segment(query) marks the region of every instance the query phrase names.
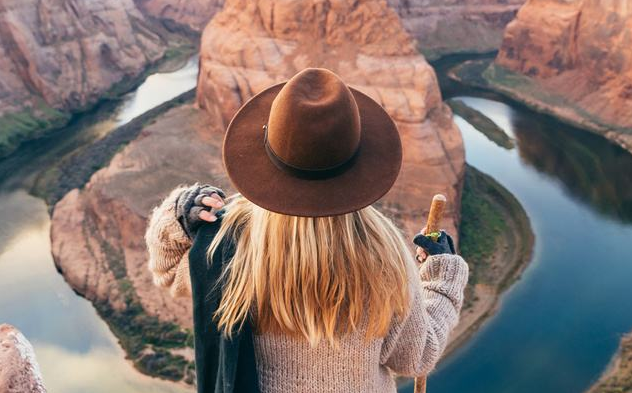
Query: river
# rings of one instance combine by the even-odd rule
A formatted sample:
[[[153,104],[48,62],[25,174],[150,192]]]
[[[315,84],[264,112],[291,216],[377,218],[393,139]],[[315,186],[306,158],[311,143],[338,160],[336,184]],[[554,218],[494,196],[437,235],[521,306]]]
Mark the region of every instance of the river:
[[[534,257],[522,277],[502,298],[498,312],[462,347],[443,360],[428,382],[428,391],[432,393],[528,393],[576,393],[585,391],[601,374],[616,351],[621,335],[632,329],[632,308],[628,303],[632,296],[632,155],[598,136],[569,127],[491,94],[447,84],[442,80],[445,95],[455,97],[488,116],[518,142],[515,149],[507,150],[494,144],[458,115],[455,120],[462,132],[468,163],[493,177],[517,197],[529,216],[536,238]],[[412,392],[411,386],[401,391]]]
[[[20,329],[33,345],[49,393],[145,393],[149,392],[164,393],[190,392],[190,389],[142,375],[133,368],[111,332],[88,301],[76,295],[56,271],[50,250],[50,220],[47,207],[43,201],[28,194],[38,173],[56,160],[100,138],[144,112],[194,87],[196,83],[198,62],[195,56],[176,71],[152,74],[133,91],[116,101],[103,103],[89,114],[78,117],[67,127],[46,138],[24,144],[17,152],[0,162],[0,323],[9,323]]]
[[[621,334],[632,329],[632,308],[627,303],[632,294],[632,155],[597,136],[565,126],[490,94],[448,85],[442,80],[444,95],[458,98],[487,115],[517,141],[516,149],[506,150],[494,144],[459,117],[455,119],[463,134],[468,163],[489,174],[511,191],[523,205],[531,221],[537,239],[533,259],[521,278],[503,297],[498,311],[467,344],[446,358],[429,380],[429,393],[520,392],[559,393],[584,391],[601,373],[616,350]],[[150,76],[145,83],[119,103],[109,104],[78,120],[55,136],[28,144],[0,164],[0,286],[0,321],[14,324],[33,342],[50,393],[101,392],[181,392],[184,388],[142,376],[126,360],[116,340],[88,302],[74,294],[55,270],[50,254],[49,231],[50,222],[44,202],[27,194],[36,174],[56,159],[101,137],[118,125],[195,85],[197,60],[193,59],[183,68],[175,72]]]

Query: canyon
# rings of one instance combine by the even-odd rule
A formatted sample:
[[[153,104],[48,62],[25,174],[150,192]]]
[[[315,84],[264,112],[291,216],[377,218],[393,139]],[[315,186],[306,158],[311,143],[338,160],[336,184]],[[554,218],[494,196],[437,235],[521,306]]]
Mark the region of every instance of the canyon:
[[[500,47],[505,27],[513,19],[524,0],[451,0],[447,1],[427,0],[388,0],[389,4],[396,10],[409,33],[417,39],[419,48],[428,60],[434,60],[442,56],[457,53],[482,53],[495,51]]]
[[[144,126],[138,137],[116,154],[107,167],[98,170],[84,187],[72,190],[54,206],[51,229],[52,251],[56,265],[72,288],[92,302],[117,336],[139,370],[173,380],[191,382],[190,303],[187,299],[174,299],[151,283],[143,237],[147,218],[151,210],[172,188],[182,183],[205,182],[233,191],[224,173],[221,158],[221,145],[225,128],[235,111],[250,97],[271,84],[285,80],[302,68],[310,66],[327,67],[338,73],[346,82],[376,99],[396,121],[405,147],[403,168],[395,187],[380,202],[379,207],[396,220],[409,235],[416,234],[434,193],[441,192],[448,196],[448,210],[443,226],[456,236],[459,221],[460,197],[464,173],[464,153],[460,134],[452,120],[452,112],[442,101],[434,71],[417,51],[413,39],[399,22],[397,14],[383,2],[361,1],[351,4],[339,2],[329,8],[316,1],[314,7],[305,7],[295,2],[229,0],[207,26],[202,36],[196,103],[188,103],[169,110]]]
[[[161,59],[172,56],[184,47],[195,47],[190,39],[170,32],[143,13],[132,0],[110,1],[31,0],[27,1],[1,0],[0,5],[0,157],[7,155],[17,147],[21,141],[35,138],[50,130],[64,125],[73,113],[88,109],[104,98],[116,97],[130,89],[149,67]]]
[[[484,76],[490,84],[524,102],[578,126],[592,130],[612,140],[632,152],[632,27],[632,0],[615,1],[583,0],[574,1],[550,0],[528,0],[518,13],[515,19],[507,27],[499,53],[493,65],[485,71]]]
[[[161,59],[172,57],[184,47],[196,46],[201,32],[213,16],[223,8],[224,0],[167,1],[163,0],[124,0],[119,3],[90,1],[51,0],[35,1],[0,0],[0,157],[9,155],[23,141],[39,137],[66,124],[73,113],[85,111],[104,98],[114,98],[125,92],[144,76],[147,69]],[[388,5],[396,12],[405,28],[418,41],[414,44],[429,58],[457,52],[485,52],[494,50],[499,46],[505,24],[512,19],[523,0],[454,0],[448,3],[404,0],[389,0]],[[325,8],[344,6],[345,1],[317,1],[313,6]],[[283,13],[284,2],[271,2],[265,6],[272,14],[277,7]]]

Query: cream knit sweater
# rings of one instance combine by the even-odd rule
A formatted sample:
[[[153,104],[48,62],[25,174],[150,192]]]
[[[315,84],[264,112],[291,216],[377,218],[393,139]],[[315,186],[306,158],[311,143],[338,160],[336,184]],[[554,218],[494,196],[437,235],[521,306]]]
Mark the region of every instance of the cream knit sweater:
[[[444,254],[430,257],[418,268],[412,261],[408,268],[411,297],[410,312],[400,321],[394,320],[386,337],[368,341],[364,339],[365,326],[361,325],[357,331],[341,338],[339,349],[334,349],[326,341],[313,348],[306,341],[279,334],[255,335],[254,339],[256,360],[261,392],[266,393],[314,392],[367,393],[397,392],[393,375],[414,376],[427,375],[435,366],[446,346],[449,334],[457,323],[463,299],[463,293],[468,277],[468,266],[460,256]],[[146,240],[150,257],[148,264],[156,285],[168,287],[173,296],[190,296],[190,279],[188,269],[188,251],[191,243],[175,218],[175,201],[183,188],[177,188],[152,213],[146,235]]]

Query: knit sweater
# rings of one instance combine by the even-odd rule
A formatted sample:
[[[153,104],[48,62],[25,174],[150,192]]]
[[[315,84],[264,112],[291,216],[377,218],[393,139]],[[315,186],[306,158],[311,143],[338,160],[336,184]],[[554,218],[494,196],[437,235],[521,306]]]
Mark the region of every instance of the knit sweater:
[[[394,318],[386,337],[365,340],[366,323],[360,324],[355,332],[346,334],[339,339],[339,348],[333,348],[324,340],[312,348],[306,340],[282,334],[254,334],[255,354],[260,391],[265,393],[314,392],[397,392],[393,375],[412,376],[427,375],[435,366],[447,344],[449,334],[457,323],[463,300],[463,293],[468,277],[468,266],[459,255],[444,254],[430,257],[418,268],[411,260],[407,267],[410,296],[410,306],[404,318]],[[149,257],[149,267],[156,285],[167,287],[173,296],[190,296],[191,286],[188,271],[188,251],[191,243],[175,217],[175,202],[183,188],[177,188],[152,213],[146,235]]]

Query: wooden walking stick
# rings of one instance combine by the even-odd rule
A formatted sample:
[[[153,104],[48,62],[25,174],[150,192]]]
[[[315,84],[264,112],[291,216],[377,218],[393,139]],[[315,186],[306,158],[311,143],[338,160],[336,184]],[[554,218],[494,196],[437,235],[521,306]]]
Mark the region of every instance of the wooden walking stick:
[[[426,235],[436,242],[440,234],[440,223],[444,213],[447,199],[443,194],[437,194],[433,197],[428,217],[426,227]],[[414,385],[414,393],[426,393],[426,376],[415,378]]]

